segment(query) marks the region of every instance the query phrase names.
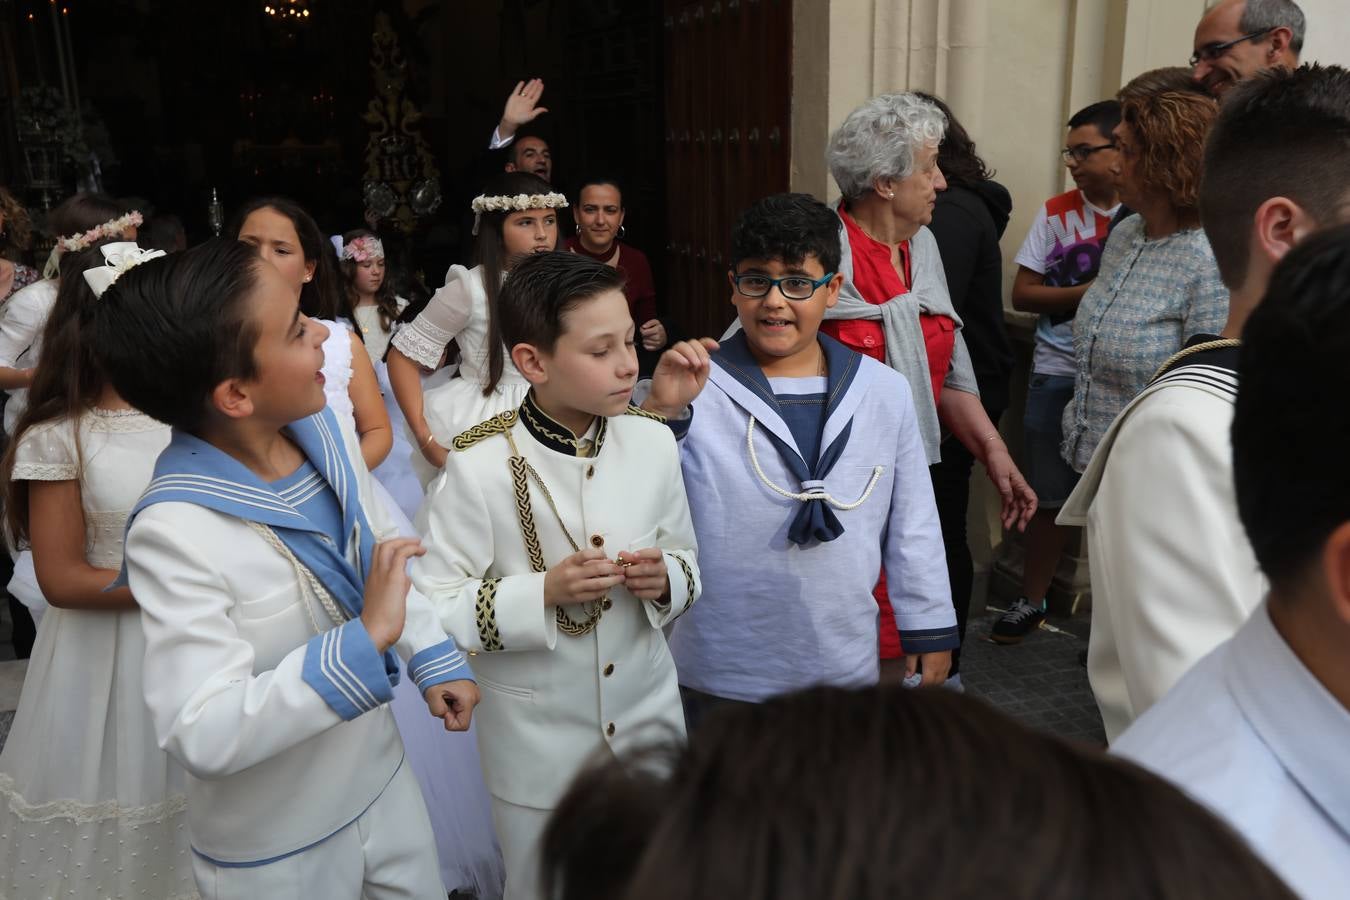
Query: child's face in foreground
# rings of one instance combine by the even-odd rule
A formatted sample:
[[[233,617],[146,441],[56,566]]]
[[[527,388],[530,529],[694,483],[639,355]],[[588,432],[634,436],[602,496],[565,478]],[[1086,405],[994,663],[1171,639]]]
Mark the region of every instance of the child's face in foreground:
[[[312,277],[316,264],[312,261],[307,262],[294,224],[291,219],[270,207],[264,207],[249,214],[240,227],[239,239],[257,248],[261,257],[273,265],[298,293],[304,283]]]
[[[807,352],[813,353],[818,331],[826,310],[836,304],[842,279],[838,274],[831,281],[815,289],[809,298],[804,300],[789,300],[783,294],[780,286],[772,287],[764,297],[756,298],[748,297],[741,293],[732,278],[732,301],[737,310],[739,320],[753,354],[762,363],[773,360],[786,360]],[[818,281],[826,274],[818,258],[809,253],[804,259],[791,263],[776,259],[745,259],[737,267],[735,275],[760,275],[768,279],[799,278],[813,282]]]
[[[536,385],[536,392],[547,405],[556,411],[571,410],[588,415],[613,416],[622,414],[628,407],[638,371],[634,337],[635,330],[625,297],[620,290],[610,290],[581,302],[563,316],[563,331],[551,352],[540,354],[547,371],[547,381]]]
[[[249,396],[253,403],[253,415],[283,425],[318,412],[326,403],[321,370],[324,363],[322,344],[329,334],[326,327],[302,314],[299,308],[299,290],[271,264],[264,262],[259,265],[257,284],[249,301],[249,317],[258,334],[254,354],[257,370],[255,377],[247,385]]]

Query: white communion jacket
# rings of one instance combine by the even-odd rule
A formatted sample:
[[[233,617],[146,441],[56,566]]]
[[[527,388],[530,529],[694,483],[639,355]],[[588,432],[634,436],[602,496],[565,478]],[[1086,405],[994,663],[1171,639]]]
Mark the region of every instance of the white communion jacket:
[[[684,723],[674,664],[661,629],[693,605],[701,592],[694,537],[674,438],[666,425],[641,412],[599,420],[591,456],[578,456],[564,427],[546,417],[528,397],[519,409],[500,414],[458,436],[443,473],[433,484],[424,508],[427,555],[413,563],[413,581],[435,606],[446,629],[469,654],[483,698],[475,714],[488,791],[509,803],[540,809],[552,808],[579,769],[593,756],[652,738],[684,738]],[[554,608],[544,606],[544,572],[574,553],[572,541],[584,549],[603,549],[612,560],[622,551],[662,548],[671,587],[667,605],[639,599],[622,587],[611,589],[595,629],[580,636],[561,632]],[[512,469],[513,447],[540,478],[524,470],[520,490]],[[572,606],[565,614],[577,622],[587,619],[584,609]]]

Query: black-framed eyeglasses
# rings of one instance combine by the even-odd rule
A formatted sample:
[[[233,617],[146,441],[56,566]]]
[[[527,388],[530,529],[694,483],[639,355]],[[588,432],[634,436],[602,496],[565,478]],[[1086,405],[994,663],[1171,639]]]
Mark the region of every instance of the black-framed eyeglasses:
[[[745,297],[753,299],[764,298],[776,285],[786,299],[796,301],[809,300],[819,288],[830,281],[836,273],[832,272],[827,273],[820,279],[814,280],[806,276],[793,275],[775,279],[758,273],[739,274],[731,272],[731,278],[738,293]]]
[[[1115,149],[1117,145],[1113,142],[1095,146],[1079,145],[1072,147],[1067,147],[1062,150],[1060,155],[1066,163],[1073,161],[1081,163],[1087,160],[1093,153],[1107,149]]]
[[[1258,39],[1277,29],[1273,27],[1246,34],[1227,42],[1213,42],[1205,45],[1196,50],[1190,58],[1190,67],[1195,68],[1201,61],[1210,62],[1221,57],[1231,48],[1243,42]]]

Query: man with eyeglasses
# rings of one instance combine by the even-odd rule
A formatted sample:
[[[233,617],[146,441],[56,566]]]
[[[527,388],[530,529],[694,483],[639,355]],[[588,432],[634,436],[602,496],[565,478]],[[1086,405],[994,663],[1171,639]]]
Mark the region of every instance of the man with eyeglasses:
[[[1220,97],[1238,82],[1259,72],[1276,67],[1297,68],[1305,34],[1305,16],[1294,0],[1222,0],[1203,16],[1196,28],[1193,54],[1190,60],[1194,79],[1216,97]]]
[[[1070,120],[1062,156],[1077,187],[1044,202],[1015,260],[1019,266],[1010,295],[1015,310],[1039,313],[1024,422],[1024,472],[1041,505],[1026,529],[1022,595],[993,627],[990,637],[997,643],[1017,644],[1045,620],[1046,595],[1061,555],[1074,529],[1057,527],[1055,517],[1079,479],[1060,454],[1063,409],[1073,399],[1076,369],[1072,326],[1077,306],[1096,276],[1103,246],[1120,208],[1113,171],[1119,155],[1111,136],[1121,117],[1120,103],[1109,99],[1081,109]]]

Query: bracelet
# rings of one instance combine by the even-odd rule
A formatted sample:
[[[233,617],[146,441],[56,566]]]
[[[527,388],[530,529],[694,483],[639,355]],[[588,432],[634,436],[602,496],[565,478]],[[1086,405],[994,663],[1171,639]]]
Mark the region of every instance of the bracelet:
[[[425,449],[434,439],[434,433],[429,433],[428,437],[419,445],[419,450]]]
[[[983,442],[987,442],[992,441],[997,439],[1001,439],[1001,435],[997,432],[982,439]]]

